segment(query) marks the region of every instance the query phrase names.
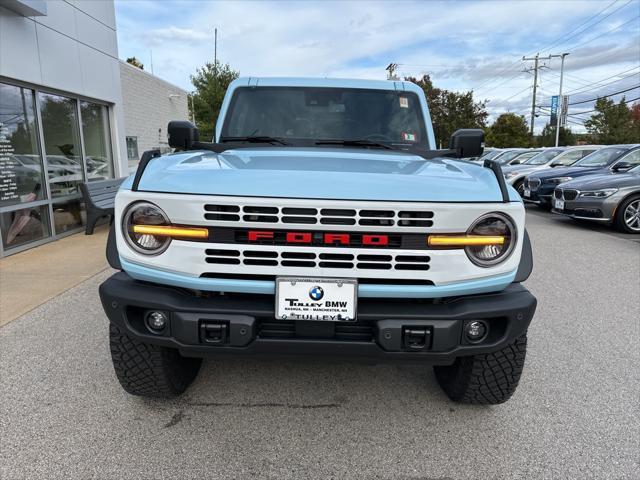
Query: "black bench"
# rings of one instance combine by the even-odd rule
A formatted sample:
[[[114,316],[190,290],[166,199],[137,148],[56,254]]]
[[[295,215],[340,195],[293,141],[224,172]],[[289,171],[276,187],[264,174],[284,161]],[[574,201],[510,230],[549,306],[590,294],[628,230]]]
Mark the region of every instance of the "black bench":
[[[96,224],[99,219],[107,216],[111,217],[111,222],[113,221],[114,211],[115,197],[119,187],[125,178],[90,182],[80,184],[80,188],[86,208],[86,214],[87,218],[85,235],[92,235]]]

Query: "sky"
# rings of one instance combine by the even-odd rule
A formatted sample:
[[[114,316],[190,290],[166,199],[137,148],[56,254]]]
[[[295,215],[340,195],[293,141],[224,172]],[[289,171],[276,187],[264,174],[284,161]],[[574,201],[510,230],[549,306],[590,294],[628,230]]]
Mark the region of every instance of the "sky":
[[[609,97],[618,102],[625,95],[627,101],[640,98],[640,0],[498,1],[463,1],[447,2],[425,1],[259,1],[115,0],[119,55],[123,60],[134,55],[155,75],[188,91],[193,89],[189,79],[197,69],[214,58],[214,28],[218,29],[218,59],[244,76],[298,76],[385,79],[387,64],[398,63],[397,74],[402,77],[429,74],[437,87],[458,91],[473,90],[475,99],[486,101],[491,120],[507,110],[530,118],[533,86],[532,61],[521,60],[539,53],[541,57],[566,53],[563,92],[569,95],[569,124],[574,132],[584,132],[583,122],[591,115],[594,97],[625,91]],[[540,60],[538,83],[536,133],[547,123],[551,96],[558,94],[560,75],[560,58]]]

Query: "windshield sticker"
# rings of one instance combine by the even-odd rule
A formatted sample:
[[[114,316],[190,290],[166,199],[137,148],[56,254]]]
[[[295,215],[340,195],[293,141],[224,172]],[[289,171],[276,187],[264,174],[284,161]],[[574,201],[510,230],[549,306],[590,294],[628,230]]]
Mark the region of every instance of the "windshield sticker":
[[[416,140],[416,135],[413,133],[402,132],[402,138],[404,141],[408,141],[415,142]]]
[[[408,99],[407,97],[401,97],[403,96],[399,97],[399,104],[401,108],[409,108],[409,104]]]

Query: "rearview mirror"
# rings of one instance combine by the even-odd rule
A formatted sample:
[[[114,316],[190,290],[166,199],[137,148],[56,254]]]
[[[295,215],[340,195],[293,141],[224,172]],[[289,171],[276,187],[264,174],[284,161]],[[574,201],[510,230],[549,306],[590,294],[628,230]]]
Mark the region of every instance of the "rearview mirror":
[[[621,161],[612,166],[612,171],[617,172],[626,171],[630,169],[634,166],[630,163],[625,161]]]
[[[199,132],[196,126],[192,123],[188,121],[170,121],[167,128],[168,134],[168,142],[170,147],[180,150],[190,150],[195,142],[199,141]]]
[[[482,129],[459,129],[452,134],[449,144],[449,149],[456,151],[458,158],[478,157],[482,155],[484,148],[484,133]]]

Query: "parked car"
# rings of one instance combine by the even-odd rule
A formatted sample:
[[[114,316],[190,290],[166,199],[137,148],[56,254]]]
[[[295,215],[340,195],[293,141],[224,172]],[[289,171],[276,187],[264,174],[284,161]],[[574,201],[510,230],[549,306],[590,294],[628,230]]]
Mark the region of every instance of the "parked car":
[[[535,203],[546,208],[550,208],[554,189],[558,185],[579,177],[594,174],[601,174],[613,172],[624,172],[629,170],[640,162],[640,144],[620,145],[605,147],[594,152],[568,167],[560,167],[532,173],[527,177],[524,184],[523,197],[526,202]]]
[[[518,154],[510,158],[506,158],[502,159],[501,164],[502,166],[506,166],[519,165],[528,162],[528,161],[543,151],[539,149],[528,149],[523,151]]]
[[[570,166],[587,155],[591,154],[601,147],[581,146],[580,147],[558,148],[554,148],[546,149],[518,165],[511,165],[503,167],[503,171],[506,181],[514,187],[522,197],[524,194],[524,181],[526,176],[536,171],[550,168]]]
[[[579,219],[589,220],[611,224],[621,231],[628,233],[640,233],[640,164],[624,173],[611,173],[599,175],[591,175],[566,182],[555,188],[553,202],[553,212]],[[635,155],[640,155],[640,149],[635,151]]]
[[[324,79],[239,78],[228,87],[216,128],[216,143],[200,142],[197,127],[184,120],[168,124],[169,144],[180,151],[154,159],[146,151],[134,177],[127,178],[117,193],[113,226],[106,251],[110,264],[120,270],[99,286],[103,306],[110,321],[109,340],[116,375],[123,388],[131,394],[162,397],[183,393],[198,373],[202,357],[285,356],[317,357],[320,361],[339,358],[434,364],[436,379],[453,401],[489,405],[504,402],[514,393],[524,365],[527,333],[537,300],[521,284],[531,273],[532,259],[522,199],[504,184],[498,165],[481,166],[461,159],[482,153],[483,130],[459,130],[450,139],[454,151],[437,151],[423,89],[409,82]]]

